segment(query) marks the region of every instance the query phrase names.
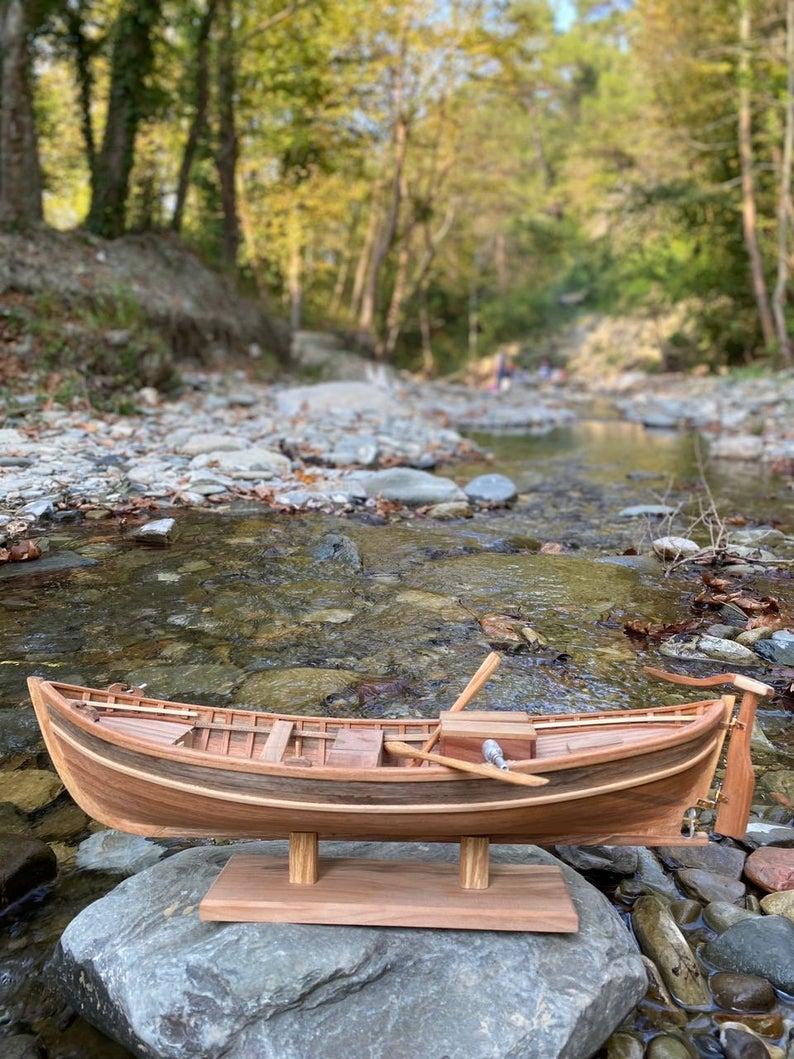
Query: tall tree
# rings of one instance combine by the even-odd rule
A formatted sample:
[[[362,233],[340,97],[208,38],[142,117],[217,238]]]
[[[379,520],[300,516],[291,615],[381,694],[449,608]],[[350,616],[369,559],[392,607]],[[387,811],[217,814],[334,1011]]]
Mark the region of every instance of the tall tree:
[[[177,232],[181,231],[191,176],[196,154],[207,129],[210,92],[209,79],[209,59],[211,31],[217,8],[217,0],[207,0],[207,5],[199,23],[195,49],[195,77],[193,89],[193,111],[181,163],[171,224],[172,229]]]
[[[93,168],[91,205],[86,224],[94,233],[113,239],[124,232],[126,224],[126,210],[137,135],[141,124],[151,112],[149,79],[152,71],[154,58],[153,35],[161,16],[162,0],[124,0],[114,27],[108,105],[102,144]]]
[[[750,0],[740,0],[738,28],[739,46],[738,77],[738,136],[741,173],[741,204],[743,231],[750,264],[752,283],[763,339],[767,347],[771,347],[775,340],[775,328],[768,295],[764,266],[758,239],[752,124],[752,82],[750,49],[751,41],[751,23]]]
[[[0,225],[11,227],[25,226],[39,222],[42,217],[42,184],[38,153],[37,133],[32,102],[31,65],[29,45],[31,30],[31,5],[23,0],[0,0]]]
[[[219,0],[220,35],[218,45],[217,68],[217,99],[218,121],[216,164],[219,178],[222,215],[221,257],[226,268],[233,270],[237,264],[240,242],[240,225],[237,192],[237,174],[239,158],[239,141],[237,129],[236,102],[236,65],[234,23],[234,0]]]
[[[792,166],[794,162],[794,0],[786,0],[785,58],[786,76],[783,147],[781,159],[778,196],[777,232],[778,236],[776,281],[772,299],[772,307],[780,352],[785,361],[791,363],[794,357],[788,331],[785,308],[789,276],[789,260],[791,251],[792,199]]]

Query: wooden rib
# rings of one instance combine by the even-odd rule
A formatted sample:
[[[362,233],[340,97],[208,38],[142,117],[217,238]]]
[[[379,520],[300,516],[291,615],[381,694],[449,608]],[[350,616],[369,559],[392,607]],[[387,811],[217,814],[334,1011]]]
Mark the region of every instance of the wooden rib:
[[[535,806],[592,797],[602,794],[643,786],[688,770],[713,752],[714,740],[697,754],[675,765],[643,775],[630,776],[623,780],[555,794],[540,794],[523,799],[477,803],[418,803],[354,805],[347,803],[299,802],[278,798],[270,798],[238,792],[223,791],[164,777],[113,761],[85,747],[56,725],[52,725],[52,731],[61,739],[85,756],[111,770],[168,789],[180,790],[216,800],[324,813],[380,814],[478,812],[488,812],[502,808],[519,808],[523,805]]]

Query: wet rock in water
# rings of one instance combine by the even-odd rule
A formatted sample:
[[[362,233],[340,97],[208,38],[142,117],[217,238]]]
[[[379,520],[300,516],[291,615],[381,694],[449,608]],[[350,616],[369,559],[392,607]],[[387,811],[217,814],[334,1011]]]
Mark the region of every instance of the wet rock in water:
[[[361,570],[362,564],[361,557],[357,546],[350,538],[342,534],[331,532],[324,535],[310,553],[313,558],[319,562],[331,562],[345,565],[356,571]]]
[[[758,847],[769,845],[786,846],[794,845],[794,827],[787,826],[776,822],[752,821],[748,824],[743,843]]]
[[[726,1059],[770,1059],[770,1052],[764,1042],[744,1027],[738,1024],[731,1024],[720,1027],[719,1039]]]
[[[0,761],[14,754],[31,750],[41,742],[41,736],[34,712],[30,709],[10,709],[0,709]]]
[[[55,855],[47,844],[37,839],[16,834],[4,835],[0,834],[0,910],[5,908],[34,890],[55,878],[57,871],[57,863]]]
[[[66,842],[73,839],[86,830],[89,823],[89,817],[74,802],[68,801],[55,807],[34,824],[33,831],[36,837],[46,842]]]
[[[138,542],[158,546],[169,545],[173,540],[176,523],[173,518],[164,518],[148,522],[134,530],[132,534],[132,539]]]
[[[640,1039],[628,1033],[619,1032],[612,1035],[607,1042],[607,1059],[643,1059],[644,1053],[644,1044]]]
[[[301,624],[346,624],[354,618],[356,613],[355,611],[338,608],[321,608],[310,612],[301,619]]]
[[[406,606],[436,613],[446,621],[462,621],[471,620],[472,616],[469,610],[463,607],[457,599],[437,593],[414,589],[406,589],[395,595],[395,602]]]
[[[676,876],[685,891],[692,896],[706,903],[716,901],[737,902],[745,895],[745,886],[741,881],[703,869],[695,868],[690,868],[677,871]]]
[[[0,1058],[5,1059],[42,1059],[43,1054],[35,1037],[27,1034],[16,1034],[3,1038],[0,1042]]]
[[[98,565],[97,560],[68,550],[58,552],[49,553],[34,561],[7,563],[0,566],[0,581],[14,579],[25,576],[41,576],[66,572],[74,569],[92,567]]]
[[[496,506],[508,504],[517,497],[517,488],[514,482],[506,476],[498,473],[490,473],[475,477],[464,486],[464,491],[469,500],[486,505]]]
[[[794,921],[794,889],[790,889],[768,894],[762,899],[760,903],[762,911],[769,915],[781,915],[793,921]]]
[[[689,899],[684,899],[676,901],[670,903],[670,912],[678,925],[687,925],[696,922],[702,913],[703,907],[697,900]]]
[[[618,517],[623,518],[650,517],[667,517],[675,514],[675,509],[663,504],[647,504],[630,506],[623,509],[618,513]]]
[[[340,693],[361,680],[361,675],[353,671],[304,667],[266,670],[250,675],[237,690],[234,701],[259,709],[280,712],[299,712],[313,707],[318,708],[327,696]]]
[[[767,979],[758,976],[725,972],[719,972],[711,976],[709,983],[714,999],[718,1006],[726,1010],[749,1012],[768,1012],[775,1006],[776,996],[773,987]]]
[[[646,1053],[647,1059],[693,1059],[696,1053],[687,1046],[682,1039],[668,1034],[660,1034],[652,1039],[648,1046]]]
[[[794,922],[778,915],[759,916],[735,924],[705,946],[704,957],[718,968],[767,978],[775,987],[789,993],[794,992]]]
[[[719,639],[736,639],[738,643],[738,629],[728,625],[720,624],[714,624],[707,627],[705,631],[706,636]]]
[[[284,844],[258,843],[221,848],[204,847],[185,851],[128,880],[80,913],[63,933],[52,971],[75,1009],[133,1051],[169,1059],[255,1056],[259,1059],[302,1059],[310,1055],[347,1055],[381,1059],[399,1054],[462,1057],[535,1054],[541,1034],[545,1053],[558,1059],[575,1059],[595,1053],[644,993],[645,971],[633,940],[606,899],[577,874],[564,868],[581,921],[578,935],[257,924],[200,923],[197,904],[232,852],[283,852]],[[323,853],[373,856],[379,859],[456,859],[457,850],[449,846],[329,843]],[[494,850],[495,861],[557,863],[550,855],[531,847],[501,846]],[[207,996],[212,996],[212,1018],[207,1018]]]
[[[632,875],[637,871],[638,863],[637,848],[628,846],[624,847],[595,846],[591,847],[578,846],[556,845],[554,849],[557,855],[569,865],[579,871],[604,871],[620,875]]]
[[[48,497],[32,501],[24,505],[22,509],[23,514],[32,515],[34,519],[44,519],[49,517],[55,512],[55,504],[53,498]]]
[[[424,471],[403,467],[374,472],[363,481],[364,489],[369,497],[381,496],[386,499],[410,506],[417,506],[452,501],[466,501],[466,494],[450,479],[434,475]]]
[[[735,924],[744,920],[757,917],[758,913],[744,908],[740,908],[734,904],[723,900],[708,903],[703,911],[704,919],[709,926],[719,934]]]
[[[710,996],[705,979],[695,957],[665,904],[657,896],[642,896],[635,903],[632,918],[635,934],[644,953],[654,961],[673,997],[684,1006],[701,1006],[709,1004]]]
[[[150,867],[159,861],[166,851],[165,847],[159,845],[141,836],[128,834],[111,829],[107,829],[95,833],[80,843],[76,856],[76,864],[80,869],[102,871],[112,874],[131,875]]]
[[[438,504],[436,504],[430,507],[427,512],[428,517],[440,520],[447,520],[470,517],[472,514],[472,510],[469,504],[463,501],[452,501]]]
[[[744,869],[747,877],[763,890],[770,892],[788,890],[794,888],[794,849],[766,846],[755,851],[748,858]]]
[[[671,869],[682,868],[696,868],[710,871],[736,879],[741,877],[746,855],[743,851],[715,842],[710,842],[704,846],[661,846],[656,851],[664,864]]]
[[[25,815],[18,810],[15,806],[5,800],[0,803],[0,834],[22,834],[29,833],[30,829],[29,823]]]
[[[184,664],[144,666],[124,671],[124,682],[129,686],[136,687],[145,686],[147,694],[166,699],[174,699],[182,702],[228,695],[243,676],[243,671],[232,665],[219,663]]]
[[[652,541],[652,547],[655,554],[665,560],[673,561],[680,558],[692,556],[701,551],[701,547],[693,540],[686,538],[674,536],[665,536]]]
[[[643,847],[633,847],[636,852],[638,864],[635,876],[625,882],[634,884],[634,894],[661,894],[671,899],[677,899],[679,894],[673,881],[665,872],[654,854],[650,849]]]
[[[754,646],[755,653],[768,661],[779,665],[794,666],[794,639],[786,640],[777,640],[773,637],[759,640]]]
[[[710,636],[701,636],[697,642],[697,648],[709,657],[729,664],[748,665],[757,665],[759,660],[753,651],[733,640],[715,638]]]
[[[9,802],[25,813],[31,813],[52,803],[63,791],[63,784],[55,773],[46,770],[30,769],[23,769],[0,774],[0,802]]]

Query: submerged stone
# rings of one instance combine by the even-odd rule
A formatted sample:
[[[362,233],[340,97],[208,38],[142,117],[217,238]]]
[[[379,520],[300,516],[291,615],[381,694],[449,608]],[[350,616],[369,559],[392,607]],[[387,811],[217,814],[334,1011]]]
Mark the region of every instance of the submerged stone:
[[[771,1010],[777,1002],[774,989],[768,980],[758,976],[719,971],[710,978],[709,983],[716,1003],[725,1010],[752,1012],[766,1012]]]
[[[704,956],[718,968],[767,978],[773,985],[787,993],[794,993],[794,922],[779,915],[759,916],[736,923],[705,947]]]
[[[294,667],[283,669],[273,669],[255,673],[248,677],[237,690],[234,700],[243,705],[249,705],[254,708],[279,712],[300,712],[321,706],[323,701],[328,695],[340,693],[361,679],[361,675],[353,671],[304,667]]]
[[[9,802],[25,813],[31,813],[52,803],[63,790],[63,784],[55,773],[47,770],[29,769],[22,769],[0,774],[0,802]]]
[[[57,872],[56,857],[48,845],[37,839],[16,834],[0,835],[0,910],[23,897],[38,887],[52,880]]]
[[[675,999],[686,1006],[702,1006],[710,1004],[710,995],[703,974],[695,957],[665,904],[657,896],[642,896],[635,904],[632,917],[635,933],[643,952],[652,959],[658,968],[666,985]]]

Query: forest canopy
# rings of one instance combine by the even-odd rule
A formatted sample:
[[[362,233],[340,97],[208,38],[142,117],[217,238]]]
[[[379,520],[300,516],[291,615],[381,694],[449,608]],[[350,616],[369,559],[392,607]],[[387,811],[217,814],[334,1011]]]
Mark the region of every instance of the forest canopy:
[[[292,329],[334,327],[356,335],[375,355],[435,374],[507,342],[551,332],[583,311],[658,314],[682,309],[681,364],[790,359],[788,321],[794,74],[794,0],[583,0],[563,5],[541,0],[0,0],[2,71],[0,106],[0,224],[11,229],[44,222],[62,230],[81,226],[106,239],[137,231],[170,230],[289,319]]]

